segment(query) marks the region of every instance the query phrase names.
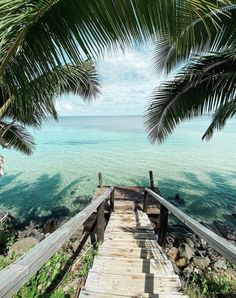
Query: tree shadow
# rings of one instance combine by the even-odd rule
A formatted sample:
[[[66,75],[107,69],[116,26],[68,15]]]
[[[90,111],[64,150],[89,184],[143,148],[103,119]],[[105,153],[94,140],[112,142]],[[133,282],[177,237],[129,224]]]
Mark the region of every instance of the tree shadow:
[[[211,223],[215,220],[220,220],[233,225],[236,227],[236,219],[231,215],[235,212],[236,200],[236,186],[231,182],[236,179],[236,172],[231,172],[226,175],[220,174],[217,172],[209,171],[211,172],[205,171],[207,179],[202,178],[190,172],[183,172],[177,177],[162,179],[158,181],[158,186],[163,197],[167,199],[182,210],[199,221]],[[149,178],[143,178],[137,181],[131,179],[132,186],[134,184],[144,186],[149,186]],[[178,202],[175,198],[175,194],[179,194],[182,202]]]
[[[54,207],[64,205],[65,203],[65,198],[73,199],[73,193],[77,186],[87,178],[85,175],[74,180],[62,189],[62,177],[59,173],[53,176],[50,176],[46,174],[41,175],[34,181],[26,182],[19,179],[20,173],[19,174],[10,176],[4,176],[4,179],[1,179],[0,200],[0,205],[3,210],[7,210],[14,215],[19,216],[21,219],[26,220],[34,218],[40,214],[44,215],[49,213]],[[81,199],[81,203],[74,207],[81,209],[89,199],[87,195],[85,198],[81,197],[77,198],[77,200]],[[14,181],[14,187],[10,183]]]

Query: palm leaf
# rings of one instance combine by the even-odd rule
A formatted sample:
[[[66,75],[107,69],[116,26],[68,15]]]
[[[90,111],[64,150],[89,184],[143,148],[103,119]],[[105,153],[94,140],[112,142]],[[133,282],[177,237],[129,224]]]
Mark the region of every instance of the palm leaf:
[[[233,117],[236,113],[236,100],[231,100],[233,101],[227,102],[219,107],[214,114],[212,118],[212,121],[210,125],[207,129],[202,138],[202,139],[209,140],[211,139],[215,130],[220,130],[224,128],[227,121],[228,120]]]
[[[1,42],[0,49],[1,53],[0,62],[0,75],[19,77],[18,82],[21,88],[27,84],[26,78],[30,81],[46,73],[64,61],[72,63],[79,61],[85,57],[95,57],[106,49],[129,46],[138,41],[153,39],[159,32],[165,32],[174,38],[189,24],[198,16],[202,16],[217,7],[212,1],[202,0],[203,1],[189,0],[178,1],[154,0],[145,1],[141,0],[134,1],[128,0],[88,0],[84,1],[80,0],[34,0],[30,2],[21,0],[0,0],[0,13],[1,25],[0,38]],[[22,64],[15,68],[17,56],[20,52]],[[26,76],[19,76],[22,72]]]
[[[57,115],[54,104],[57,97],[63,94],[72,92],[85,100],[90,100],[95,97],[100,93],[99,85],[99,81],[94,64],[88,60],[84,62],[79,62],[75,65],[68,64],[63,66],[57,66],[46,75],[43,75],[33,80],[24,88],[18,89],[14,89],[14,87],[17,83],[18,78],[10,77],[4,83],[9,88],[9,92],[15,98],[14,102],[8,110],[6,115],[26,125],[41,126],[42,121],[46,120],[48,116],[52,116],[55,119],[57,119]]]
[[[154,91],[151,102],[147,109],[145,117],[147,130],[150,138],[152,142],[162,142],[174,129],[181,121],[207,113],[216,111],[222,105],[235,98],[236,86],[236,75],[235,71],[236,63],[236,53],[230,52],[214,53],[198,58],[187,66],[176,76],[174,80],[164,83]]]
[[[25,154],[28,155],[32,154],[34,149],[35,145],[33,137],[29,134],[25,128],[17,124],[12,124],[9,128],[9,123],[8,123],[1,121],[0,124],[1,130],[0,128],[0,132],[1,136],[4,132],[4,137],[1,137],[4,141],[3,145],[8,148],[12,148]]]

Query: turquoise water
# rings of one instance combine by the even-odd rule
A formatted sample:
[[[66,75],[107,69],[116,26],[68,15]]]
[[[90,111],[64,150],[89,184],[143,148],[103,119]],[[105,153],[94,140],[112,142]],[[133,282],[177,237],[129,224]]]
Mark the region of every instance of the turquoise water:
[[[201,136],[209,121],[207,118],[201,118],[181,125],[169,139],[162,145],[153,146],[148,141],[143,128],[143,118],[138,116],[127,117],[61,117],[58,123],[50,121],[39,131],[34,132],[37,144],[36,152],[29,157],[5,149],[0,152],[6,157],[5,174],[0,180],[0,211],[8,211],[22,219],[30,216],[34,213],[44,215],[48,213],[55,206],[67,206],[72,212],[85,205],[97,185],[97,174],[100,170],[103,174],[105,184],[111,184],[148,185],[148,171],[153,170],[155,179],[163,195],[167,198],[179,193],[186,203],[180,207],[199,220],[210,221],[214,219],[233,220],[231,215],[236,204],[236,172],[235,168],[236,150],[236,141],[235,137],[236,127],[236,121],[230,122],[224,131],[216,134],[210,142],[201,142]]]

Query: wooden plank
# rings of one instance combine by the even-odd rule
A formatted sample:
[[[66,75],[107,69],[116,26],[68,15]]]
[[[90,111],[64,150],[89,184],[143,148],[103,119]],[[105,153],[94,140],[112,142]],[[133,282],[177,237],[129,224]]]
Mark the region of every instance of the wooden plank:
[[[85,288],[87,291],[91,291],[103,293],[108,293],[118,295],[125,295],[137,297],[141,293],[159,294],[167,292],[175,294],[179,292],[181,286],[179,281],[175,278],[156,278],[151,274],[140,275],[136,274],[132,275],[126,275],[125,278],[121,275],[116,274],[114,275],[109,274],[97,273],[90,272],[88,278],[86,282]]]
[[[101,247],[99,250],[98,255],[101,256],[111,256],[118,257],[131,258],[138,259],[136,258],[149,259],[157,259],[165,261],[167,259],[165,255],[158,249],[152,248],[154,249],[138,248],[120,248],[122,247],[116,248],[111,248]]]
[[[149,273],[156,274],[156,276],[163,276],[163,274],[170,277],[175,275],[172,265],[170,261],[162,261],[155,259],[131,259],[119,257],[97,256],[94,261],[92,270],[95,272],[104,272],[102,273],[108,272],[113,273],[115,272],[121,274],[130,274],[130,273],[134,274],[138,272],[141,273]]]
[[[12,264],[0,271],[0,297],[9,297],[21,288],[22,285],[28,280],[51,258],[70,238],[97,208],[101,203],[109,197],[111,192],[112,192],[113,188],[105,190],[101,196],[100,196],[81,212],[72,218],[61,227],[38,244],[35,246],[23,256],[17,260]]]
[[[219,253],[222,255],[229,261],[236,264],[236,246],[235,246],[228,241],[221,237],[198,222],[179,209],[156,193],[151,190],[146,188],[145,190],[156,199],[163,205],[173,214],[187,226],[198,235],[203,239],[210,245]]]
[[[104,212],[105,206],[105,202],[103,201],[99,206],[97,209],[97,242],[100,244],[104,242],[104,235],[105,223]]]
[[[158,243],[160,246],[164,246],[166,238],[167,231],[168,225],[168,210],[165,206],[161,204],[160,209],[160,221],[158,237]]]
[[[172,293],[166,294],[168,293],[162,294],[155,294],[139,293],[139,296],[133,297],[125,295],[115,295],[108,293],[99,293],[95,292],[87,291],[84,289],[82,289],[82,291],[80,295],[81,298],[87,298],[85,297],[92,298],[117,298],[121,297],[126,298],[188,298],[188,296],[186,296],[181,293],[171,294]]]

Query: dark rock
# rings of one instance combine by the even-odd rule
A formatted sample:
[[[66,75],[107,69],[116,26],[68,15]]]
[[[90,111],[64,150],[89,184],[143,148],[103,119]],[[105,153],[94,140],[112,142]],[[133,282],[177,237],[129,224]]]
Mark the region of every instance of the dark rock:
[[[0,212],[0,222],[2,226],[6,227],[6,229],[11,228],[16,228],[16,227],[19,223],[19,221],[9,213],[7,212]]]
[[[74,190],[72,191],[71,191],[70,195],[75,195],[76,191]]]
[[[236,231],[234,231],[230,233],[227,233],[227,237],[226,235],[227,240],[236,241]]]
[[[181,195],[177,194],[175,196],[175,201],[179,204],[183,204],[184,206],[185,202],[184,199],[179,196]]]
[[[55,217],[61,217],[65,216],[69,213],[69,209],[67,207],[63,206],[58,206],[54,208],[51,211],[52,216]]]

